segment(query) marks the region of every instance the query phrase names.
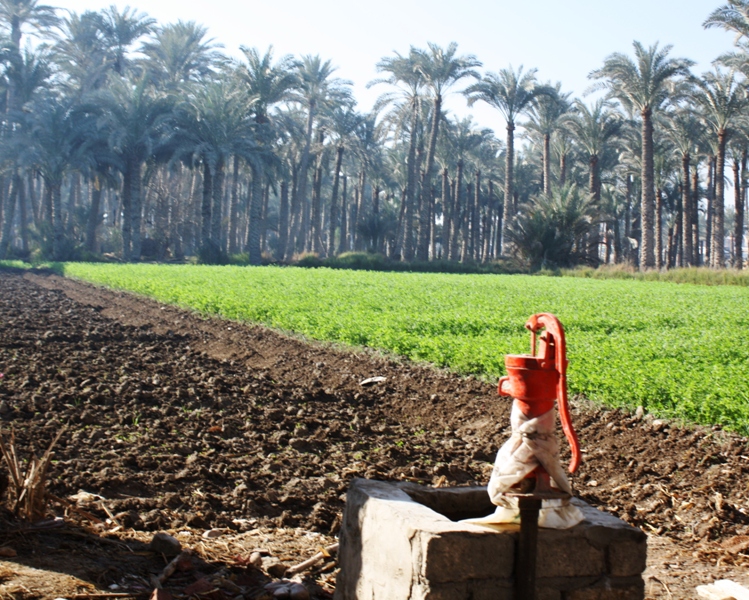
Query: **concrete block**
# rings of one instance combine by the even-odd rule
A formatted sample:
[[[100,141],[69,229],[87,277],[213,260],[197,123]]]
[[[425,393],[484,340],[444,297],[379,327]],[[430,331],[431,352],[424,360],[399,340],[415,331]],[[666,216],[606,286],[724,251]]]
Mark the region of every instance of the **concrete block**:
[[[502,535],[492,531],[480,532],[471,531],[467,532],[454,531],[438,535],[423,535],[423,565],[420,573],[425,580],[436,583],[494,579],[507,579],[513,576],[515,545],[512,535]],[[484,557],[484,560],[475,560],[475,557]]]
[[[513,591],[518,525],[509,525],[493,529],[457,521],[464,518],[484,516],[494,511],[485,488],[433,488],[406,483],[354,480],[349,490],[340,537],[339,561],[340,565],[335,600],[515,600]],[[540,530],[538,538],[539,600],[643,600],[644,588],[640,574],[645,560],[644,534],[615,518],[600,512],[580,501],[576,501],[586,520],[571,530]]]
[[[564,593],[563,600],[641,600],[645,597],[644,592],[644,583],[641,579],[636,583],[630,583],[626,585],[620,585],[610,580],[605,580],[602,585],[572,591]]]
[[[544,539],[546,531],[540,531],[537,559],[538,573],[546,577],[581,577],[601,575],[606,573],[605,553],[591,544],[582,536],[572,534],[567,536],[555,535],[553,541]]]
[[[614,541],[608,546],[607,557],[607,563],[608,573],[615,577],[626,577],[639,575],[646,569],[647,548],[647,544],[646,540],[639,541],[631,540],[622,540],[620,541]]]

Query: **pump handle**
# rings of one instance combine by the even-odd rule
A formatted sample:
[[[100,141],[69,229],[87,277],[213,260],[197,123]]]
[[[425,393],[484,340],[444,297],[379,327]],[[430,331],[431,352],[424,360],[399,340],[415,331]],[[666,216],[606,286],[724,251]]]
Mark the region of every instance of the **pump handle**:
[[[534,343],[538,331],[545,328],[547,335],[552,337],[555,350],[555,370],[560,374],[557,389],[557,398],[561,423],[563,430],[571,448],[571,461],[568,469],[570,473],[574,473],[578,468],[580,463],[580,455],[579,442],[571,421],[567,393],[566,370],[567,366],[566,351],[566,344],[563,326],[555,315],[548,313],[539,313],[530,317],[524,326],[531,332]],[[535,342],[533,350],[535,355]]]

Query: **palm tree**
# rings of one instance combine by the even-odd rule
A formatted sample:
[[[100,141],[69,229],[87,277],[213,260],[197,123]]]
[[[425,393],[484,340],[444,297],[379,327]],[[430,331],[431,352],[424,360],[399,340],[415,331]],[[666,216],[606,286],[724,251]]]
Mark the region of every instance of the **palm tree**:
[[[537,96],[533,102],[529,111],[529,121],[525,125],[526,130],[534,132],[542,137],[544,194],[551,195],[551,136],[560,129],[564,118],[571,108],[569,98],[571,93],[561,93],[561,83],[558,82],[554,87],[550,83],[545,86],[550,92]]]
[[[513,215],[514,189],[514,133],[518,116],[531,108],[532,104],[537,97],[551,93],[547,88],[538,85],[535,78],[536,68],[524,73],[522,65],[516,72],[511,66],[496,73],[487,73],[482,80],[468,87],[465,92],[469,98],[469,106],[479,101],[483,101],[500,111],[506,121],[507,138],[506,143],[505,194],[503,223],[502,228],[502,255],[509,253],[509,240],[506,235]]]
[[[129,63],[126,55],[129,49],[137,40],[151,32],[156,24],[156,20],[149,17],[144,13],[138,13],[136,9],[126,6],[120,13],[114,4],[101,12],[103,21],[102,26],[102,31],[107,48],[110,62],[114,71],[120,76],[124,76]]]
[[[40,32],[45,32],[58,24],[59,20],[54,7],[40,4],[35,0],[0,0],[0,22],[10,30],[10,41],[16,49],[20,49],[23,27],[28,25]]]
[[[351,82],[333,77],[335,70],[330,60],[323,61],[319,55],[305,55],[297,65],[296,70],[297,82],[295,88],[290,93],[290,99],[306,109],[307,117],[305,133],[305,144],[302,152],[299,170],[299,179],[295,204],[303,207],[303,215],[309,215],[306,205],[307,181],[307,171],[309,166],[314,124],[319,112],[339,104],[351,101]],[[308,219],[304,219],[301,230],[305,234],[309,232]]]
[[[104,20],[101,14],[93,11],[87,11],[80,15],[71,11],[68,17],[63,19],[61,28],[62,34],[54,45],[54,59],[67,76],[63,81],[64,87],[77,95],[82,96],[100,88],[106,81],[106,75],[110,66],[103,37]]]
[[[692,233],[694,225],[692,217],[693,213],[690,184],[691,180],[690,173],[692,156],[696,154],[702,131],[701,124],[691,109],[681,107],[667,113],[664,120],[664,133],[681,159],[681,172],[682,202],[680,251],[679,253],[682,257],[681,266],[689,266],[696,265],[695,249],[692,243]]]
[[[600,202],[601,185],[599,167],[599,161],[607,145],[620,134],[622,127],[622,121],[619,115],[611,109],[611,104],[605,100],[599,98],[590,108],[578,99],[574,103],[574,112],[569,115],[565,121],[566,126],[587,156],[589,169],[589,192],[596,203]]]
[[[327,255],[332,256],[336,255],[335,238],[335,233],[338,226],[339,219],[338,198],[344,153],[347,145],[351,140],[352,135],[362,122],[363,117],[350,104],[335,108],[328,120],[331,131],[337,139],[336,150],[336,157],[333,175],[333,185],[330,208]],[[339,243],[339,249],[343,243],[342,238]]]
[[[584,243],[594,223],[598,223],[596,206],[591,195],[582,192],[574,184],[554,189],[551,195],[541,194],[531,199],[518,214],[512,228],[508,229],[508,235],[515,251],[528,265],[530,269],[568,267],[586,260],[588,253]]]
[[[290,54],[273,63],[273,50],[272,45],[262,56],[256,48],[240,47],[246,59],[236,67],[235,74],[241,84],[248,99],[251,99],[251,109],[255,124],[255,136],[257,143],[263,146],[270,146],[273,140],[273,135],[269,113],[271,107],[289,98],[292,91],[299,83],[296,71],[300,65]],[[248,247],[250,264],[257,265],[261,264],[261,228],[262,212],[261,197],[262,173],[257,162],[253,161],[249,163],[252,173],[252,191],[250,195],[250,213]]]
[[[431,197],[431,188],[436,146],[442,114],[442,105],[444,96],[456,83],[467,78],[478,79],[479,75],[474,69],[483,65],[474,55],[456,56],[457,44],[453,42],[444,49],[436,44],[428,43],[428,50],[416,49],[414,55],[416,62],[414,67],[422,76],[425,87],[431,91],[433,101],[431,126],[421,193],[422,197],[419,224],[419,238],[416,257],[420,260],[429,260],[429,224]]]
[[[179,104],[175,110],[174,127],[170,142],[174,155],[193,165],[201,164],[203,169],[203,188],[201,240],[201,252],[204,260],[211,262],[219,261],[224,252],[221,239],[221,211],[223,200],[225,170],[230,156],[238,156],[250,161],[255,161],[256,146],[254,132],[254,124],[248,117],[248,107],[245,94],[226,79],[191,87],[186,100]]]
[[[685,59],[669,59],[668,55],[672,47],[667,45],[659,49],[657,43],[646,49],[639,41],[633,42],[635,60],[622,53],[613,53],[605,59],[603,67],[590,73],[589,78],[603,80],[602,87],[608,90],[610,96],[619,100],[630,113],[638,113],[642,120],[642,198],[641,202],[642,234],[640,268],[645,269],[655,267],[654,238],[654,208],[655,202],[653,148],[653,116],[659,112],[669,99],[669,84],[680,76],[689,76],[689,68],[695,62]]]
[[[163,139],[167,116],[171,113],[172,101],[149,86],[148,78],[144,76],[139,79],[111,77],[106,89],[95,95],[88,109],[98,116],[99,128],[107,138],[110,150],[118,159],[122,177],[122,199],[123,217],[122,221],[123,257],[127,260],[139,260],[141,250],[141,223],[142,219],[141,174],[143,164],[153,153],[156,147]]]
[[[715,183],[715,194],[713,210],[714,216],[712,234],[711,267],[722,269],[725,265],[725,254],[724,250],[725,236],[724,176],[725,172],[726,144],[744,109],[748,105],[746,92],[742,83],[737,81],[733,69],[725,72],[716,67],[714,71],[705,73],[701,79],[695,81],[697,90],[693,97],[693,101],[701,110],[702,117],[717,137],[717,143]]]
[[[214,68],[225,58],[217,49],[223,47],[212,39],[206,39],[207,29],[191,21],[185,22],[181,21],[156,28],[151,39],[142,44],[140,51],[145,57],[144,64],[153,82],[159,82],[170,90],[176,90],[182,85],[203,79],[214,72]]]
[[[412,46],[407,57],[396,52],[394,57],[384,57],[377,65],[378,72],[386,73],[386,77],[369,82],[368,87],[378,84],[385,83],[397,88],[398,92],[390,92],[380,96],[374,109],[379,110],[390,104],[396,104],[396,114],[402,113],[402,118],[395,119],[398,128],[407,131],[409,140],[407,163],[406,193],[404,211],[404,238],[403,259],[409,261],[413,259],[414,252],[413,243],[413,214],[415,209],[418,167],[416,163],[419,126],[422,113],[424,79],[421,70],[416,68],[419,60],[418,51]]]
[[[64,233],[62,215],[61,189],[65,176],[72,171],[93,163],[94,155],[86,150],[95,138],[95,127],[92,119],[84,113],[76,111],[70,99],[59,99],[49,93],[35,101],[27,125],[27,135],[17,138],[19,143],[14,145],[22,163],[39,171],[44,181],[49,203],[51,207],[52,235],[52,257],[55,261],[64,259]]]
[[[703,23],[703,27],[707,28],[718,27],[736,33],[737,37],[737,42],[743,37],[749,37],[749,0],[728,0],[727,4],[714,10]]]

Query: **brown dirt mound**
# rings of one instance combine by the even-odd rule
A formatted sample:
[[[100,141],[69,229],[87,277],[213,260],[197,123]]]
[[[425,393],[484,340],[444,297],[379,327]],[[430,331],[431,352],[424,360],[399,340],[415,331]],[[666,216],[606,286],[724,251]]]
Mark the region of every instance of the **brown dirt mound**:
[[[5,539],[19,552],[18,564],[64,572],[106,589],[110,585],[135,592],[163,567],[140,545],[155,531],[183,532],[185,541],[196,531],[221,528],[229,540],[243,539],[258,546],[278,546],[271,552],[290,563],[304,558],[336,533],[349,479],[359,477],[456,484],[487,481],[494,454],[507,435],[509,404],[498,398],[493,385],[374,353],[313,344],[263,328],[203,317],[145,299],[49,275],[0,272],[0,414],[5,432],[14,427],[17,447],[41,455],[61,427],[68,427],[56,447],[49,491],[62,498],[84,490],[107,499],[79,503],[79,508],[104,521],[111,515],[121,527],[113,539],[83,530],[18,535],[7,521]],[[654,597],[690,597],[695,584],[727,575],[741,582],[749,533],[746,476],[749,465],[746,440],[716,429],[692,428],[596,407],[573,400],[573,418],[583,446],[583,466],[572,481],[580,496],[652,534],[649,594]],[[198,536],[206,549],[195,571],[174,580],[180,584],[208,574],[246,578],[242,593],[251,598],[263,581],[226,562],[228,555]],[[319,571],[315,593],[324,598],[334,563]],[[365,386],[360,382],[376,375],[386,381]]]

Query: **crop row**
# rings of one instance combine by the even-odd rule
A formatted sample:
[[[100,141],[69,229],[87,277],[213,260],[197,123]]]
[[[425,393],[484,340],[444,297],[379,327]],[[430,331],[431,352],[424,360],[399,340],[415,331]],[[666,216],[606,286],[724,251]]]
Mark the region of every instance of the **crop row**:
[[[749,434],[749,347],[743,338],[749,324],[749,289],[738,287],[709,287],[652,282],[502,275],[471,275],[392,273],[268,267],[246,267],[74,264],[64,266],[69,276],[146,295],[162,301],[237,320],[258,322],[318,339],[378,348],[459,371],[496,378],[503,373],[503,355],[527,351],[530,339],[523,327],[526,318],[536,312],[552,312],[560,318],[567,332],[570,392],[611,406],[634,407],[641,405],[658,414],[706,424],[718,423]]]

